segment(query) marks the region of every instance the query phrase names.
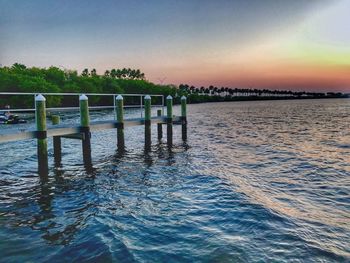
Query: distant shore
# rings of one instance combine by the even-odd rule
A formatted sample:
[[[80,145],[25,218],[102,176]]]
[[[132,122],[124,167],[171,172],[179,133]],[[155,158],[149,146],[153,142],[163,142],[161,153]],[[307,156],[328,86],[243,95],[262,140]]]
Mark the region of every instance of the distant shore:
[[[156,94],[166,96],[171,95],[174,99],[175,104],[180,103],[180,98],[185,95],[188,99],[188,103],[222,102],[227,101],[250,101],[273,100],[314,99],[339,98],[348,98],[349,94],[330,92],[323,93],[319,92],[315,92],[261,89],[251,88],[216,87],[211,85],[207,87],[196,87],[185,84],[175,85],[164,85],[152,83],[146,79],[145,74],[138,69],[133,69],[127,68],[106,70],[103,75],[98,75],[95,69],[90,70],[84,69],[80,74],[75,70],[62,69],[52,66],[48,68],[27,67],[22,64],[16,63],[9,67],[0,67],[0,92],[35,93],[78,93],[119,94]],[[4,110],[6,107],[27,109],[33,107],[32,96],[0,95],[0,110]],[[47,107],[68,107],[77,106],[77,100],[63,96],[47,96]],[[91,100],[89,102],[91,106],[109,106],[113,105],[112,97],[90,96]],[[129,97],[125,103],[129,105],[140,105],[140,99],[138,95],[133,98]],[[160,104],[159,100],[156,104]]]
[[[248,101],[257,101],[280,100],[299,100],[322,99],[333,99],[338,98],[336,99],[345,98],[350,98],[350,96],[346,94],[331,95],[319,96],[295,96],[297,97],[287,96],[283,97],[283,96],[276,97],[272,96],[261,97],[257,96],[233,96],[235,97],[224,96],[226,97],[218,96],[199,95],[195,94],[189,94],[188,97],[188,103],[192,104],[214,102],[221,102]],[[176,102],[179,103],[178,99]]]

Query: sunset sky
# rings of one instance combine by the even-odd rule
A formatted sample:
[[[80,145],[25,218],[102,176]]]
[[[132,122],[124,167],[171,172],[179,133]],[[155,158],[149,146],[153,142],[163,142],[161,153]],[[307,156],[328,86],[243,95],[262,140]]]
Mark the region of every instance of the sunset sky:
[[[152,0],[143,1],[81,0],[63,0],[59,1],[47,0],[0,0],[0,63],[4,66],[17,62],[32,66],[46,67],[53,65],[80,71],[85,68],[96,68],[101,75],[107,69],[127,67],[140,68],[149,80],[158,83],[164,79],[164,83],[175,84],[185,83],[197,86],[206,86],[210,85],[236,87],[269,88],[318,91],[350,91],[350,0],[297,0],[289,1],[267,0],[221,0],[215,1],[197,0],[160,1]]]

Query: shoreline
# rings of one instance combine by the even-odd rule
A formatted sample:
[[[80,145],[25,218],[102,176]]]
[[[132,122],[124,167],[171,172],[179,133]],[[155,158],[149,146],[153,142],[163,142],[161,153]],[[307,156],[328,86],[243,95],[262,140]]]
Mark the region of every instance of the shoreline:
[[[195,95],[196,96],[190,95],[189,94],[187,98],[188,100],[188,104],[213,103],[211,102],[230,102],[251,101],[263,101],[296,100],[305,100],[326,99],[349,99],[350,97],[350,96],[346,95],[338,96],[333,96],[311,97],[253,97],[255,96],[245,97],[241,96],[241,97],[226,98],[226,97],[215,96]],[[176,104],[180,103],[179,102],[177,98],[176,100]]]

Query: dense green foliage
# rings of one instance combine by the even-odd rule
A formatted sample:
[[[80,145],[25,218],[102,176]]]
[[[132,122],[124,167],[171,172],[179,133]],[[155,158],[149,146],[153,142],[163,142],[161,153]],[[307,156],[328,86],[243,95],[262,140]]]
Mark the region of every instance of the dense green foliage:
[[[180,102],[180,97],[184,95],[188,96],[188,103],[215,102],[226,101],[249,100],[279,99],[320,98],[333,98],[346,97],[346,95],[339,93],[322,93],[298,92],[279,90],[264,90],[240,88],[218,87],[211,86],[198,88],[184,84],[180,84],[178,88],[174,86],[166,85],[157,85],[146,80],[145,74],[138,70],[128,68],[107,70],[103,75],[98,75],[95,69],[90,70],[84,69],[80,75],[75,70],[63,70],[57,67],[41,68],[34,67],[28,68],[24,65],[16,63],[11,67],[0,67],[0,92],[43,93],[80,93],[147,94],[173,95],[175,104]],[[24,96],[6,96],[2,95],[0,98],[0,109],[8,104],[17,108],[29,108],[33,107],[33,99],[32,95]],[[78,106],[78,101],[76,96],[52,96],[46,95],[48,107],[59,106]],[[106,97],[89,95],[89,101],[90,105],[113,105],[112,96]],[[138,105],[140,102],[140,97],[125,97],[125,103]],[[160,100],[151,100],[155,104],[160,104]]]
[[[62,70],[56,67],[44,68],[40,68],[34,67],[28,68],[24,65],[16,63],[11,67],[4,67],[0,68],[0,92],[20,92],[37,93],[41,92],[46,93],[56,93],[60,92],[69,93],[111,93],[115,94],[122,93],[136,94],[134,93],[173,95],[176,93],[176,88],[169,86],[160,86],[145,80],[145,75],[140,70],[126,69],[114,69],[105,72],[103,76],[97,75],[95,68],[89,72],[86,68],[80,76],[77,71],[67,70]],[[6,104],[14,105],[17,107],[31,107],[33,103],[33,96],[7,96],[0,97],[0,109]],[[77,98],[71,97],[47,96],[47,104],[49,107],[54,106],[75,106],[77,102]],[[92,96],[90,102],[93,105],[104,105],[112,103],[110,99]]]

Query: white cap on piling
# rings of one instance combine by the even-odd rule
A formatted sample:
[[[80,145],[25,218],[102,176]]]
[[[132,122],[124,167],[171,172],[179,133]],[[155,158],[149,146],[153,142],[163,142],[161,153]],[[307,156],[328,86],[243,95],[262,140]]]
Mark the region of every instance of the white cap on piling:
[[[120,95],[119,94],[116,98],[116,100],[123,100],[123,97]]]
[[[185,98],[184,94],[181,98],[181,100],[186,100],[186,96]]]
[[[82,100],[88,100],[88,98],[85,94],[81,94],[79,98],[80,102]]]
[[[168,100],[173,99],[171,95],[168,95],[166,99]]]
[[[46,101],[46,99],[42,94],[38,94],[35,98],[35,101]]]
[[[151,99],[150,95],[146,95],[144,98],[144,99],[149,100]]]

